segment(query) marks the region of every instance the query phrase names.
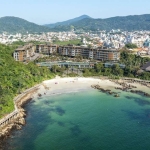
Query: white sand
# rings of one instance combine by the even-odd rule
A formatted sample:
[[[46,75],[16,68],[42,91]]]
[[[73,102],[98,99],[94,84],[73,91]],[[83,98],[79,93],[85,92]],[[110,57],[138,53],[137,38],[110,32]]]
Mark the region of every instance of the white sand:
[[[103,89],[108,89],[112,90],[116,87],[123,87],[119,85],[108,79],[104,79],[88,78],[79,78],[75,77],[63,78],[57,77],[54,79],[43,81],[39,88],[38,92],[35,95],[34,93],[34,97],[38,95],[38,93],[42,94],[50,95],[54,95],[58,94],[67,93],[76,92],[84,90],[92,90],[91,85],[96,85],[96,84],[100,85]],[[140,90],[144,92],[150,93],[150,91],[148,87],[140,85],[141,84],[135,83],[131,84],[130,82],[130,85],[134,85],[138,88],[132,89],[135,90]]]
[[[49,95],[54,94],[52,95],[64,93],[77,92],[83,90],[92,89],[91,86],[91,85],[95,85],[97,84],[101,86],[102,88],[107,89],[114,89],[114,87],[118,87],[120,86],[111,81],[107,80],[91,78],[79,78],[73,77],[75,78],[57,78],[49,80],[43,81],[39,89],[37,94],[39,93],[43,95],[45,93]]]

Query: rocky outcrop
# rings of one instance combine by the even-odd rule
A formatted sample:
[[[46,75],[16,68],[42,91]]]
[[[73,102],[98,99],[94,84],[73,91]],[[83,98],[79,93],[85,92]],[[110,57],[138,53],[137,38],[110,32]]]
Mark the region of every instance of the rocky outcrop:
[[[16,129],[19,130],[21,129],[24,124],[25,126],[26,121],[25,123],[25,119],[26,115],[24,109],[20,109],[19,113],[18,113],[17,117],[8,124],[1,129],[0,132],[0,141],[2,141],[6,139],[6,138],[10,136],[12,130]]]
[[[114,97],[120,97],[118,93],[114,92],[109,89],[104,89],[102,88],[98,85],[91,85],[92,88],[97,89],[104,93],[109,93],[107,94],[113,95],[114,93]]]
[[[132,90],[129,92],[134,93],[135,93],[143,95],[147,97],[150,97],[150,94],[147,93],[139,90]]]

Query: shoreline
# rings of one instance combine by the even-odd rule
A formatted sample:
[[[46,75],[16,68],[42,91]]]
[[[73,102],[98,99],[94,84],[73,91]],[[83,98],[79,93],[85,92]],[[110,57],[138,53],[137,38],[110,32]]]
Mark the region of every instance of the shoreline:
[[[134,86],[137,91],[141,91],[150,94],[150,82],[143,86],[143,82],[145,83],[145,81],[143,81],[141,85],[141,83],[137,83],[133,82],[133,83],[129,80],[122,79],[118,80],[107,79],[99,78],[79,78],[75,77],[69,78],[62,78],[56,77],[56,78],[49,80],[43,81],[42,83],[35,86],[29,89],[28,89],[21,94],[14,98],[15,109],[12,113],[17,112],[17,115],[13,118],[8,121],[4,126],[0,126],[0,146],[2,141],[7,139],[10,135],[12,130],[21,129],[24,124],[25,126],[25,122],[26,112],[23,108],[23,106],[34,98],[37,98],[43,96],[53,96],[62,94],[66,93],[78,92],[82,90],[89,90],[93,88],[91,86],[95,85],[99,85],[100,88],[108,91],[116,89],[118,87],[119,90],[124,87],[124,85],[132,87],[134,90]],[[0,120],[0,121],[5,120],[6,116]],[[10,114],[7,115],[8,117],[11,113]]]

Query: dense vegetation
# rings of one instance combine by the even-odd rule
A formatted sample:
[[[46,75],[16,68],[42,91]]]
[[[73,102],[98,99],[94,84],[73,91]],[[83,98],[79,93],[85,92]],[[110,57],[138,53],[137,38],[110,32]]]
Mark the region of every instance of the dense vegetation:
[[[99,75],[112,77],[113,78],[125,77],[138,78],[146,80],[150,80],[150,72],[142,72],[140,69],[141,66],[147,62],[150,61],[150,58],[142,58],[139,56],[134,55],[129,53],[130,52],[124,51],[122,52],[121,53],[121,58],[119,63],[125,64],[127,66],[124,69],[120,68],[118,64],[114,64],[113,66],[109,68],[105,68],[103,63],[99,63],[95,65],[94,69],[84,69],[83,71],[83,75],[86,76],[99,76]]]
[[[131,49],[138,48],[136,44],[129,43],[125,45],[126,48]]]
[[[55,24],[51,24],[43,26],[38,25],[27,21],[23,19],[15,17],[4,17],[0,18],[0,32],[5,32],[3,31],[14,33],[18,32],[23,33],[29,32],[30,33],[36,33],[54,31],[69,31],[72,29],[74,29],[76,31],[87,31],[92,30],[90,31],[105,30],[120,29],[129,31],[136,30],[150,30],[150,15],[148,14],[144,14],[146,15],[140,15],[121,17],[115,17],[104,19],[97,19],[89,18],[91,17],[85,15],[72,19],[62,22],[57,23]]]
[[[145,15],[125,16],[127,17],[115,17],[104,19],[99,19],[87,18],[80,20],[79,21],[68,24],[69,25],[60,24],[54,27],[53,28],[54,31],[66,31],[70,30],[72,26],[73,26],[75,30],[80,30],[89,31],[89,30],[93,31],[102,30],[106,30],[108,31],[114,29],[120,29],[129,31],[136,30],[150,30],[150,16],[149,14],[145,14]]]
[[[55,24],[46,24],[45,26],[52,28],[56,27],[57,26],[67,25],[71,25],[73,23],[81,20],[87,18],[92,18],[86,15],[82,15],[82,16],[77,17],[66,21],[54,23]]]
[[[39,83],[44,80],[52,78],[54,75],[54,74],[50,72],[47,68],[43,67],[44,68],[40,68],[37,66],[32,62],[28,64],[25,65],[25,64],[18,62],[15,61],[12,56],[13,51],[15,48],[15,46],[7,46],[0,44],[0,117],[10,112],[14,109],[13,99],[16,95],[20,93],[24,90],[35,85],[35,84]]]
[[[25,33],[29,32],[30,33],[34,33],[47,32],[51,30],[48,27],[42,26],[32,23],[20,18],[14,17],[3,17],[1,18],[0,19],[0,33],[4,32],[13,33]]]

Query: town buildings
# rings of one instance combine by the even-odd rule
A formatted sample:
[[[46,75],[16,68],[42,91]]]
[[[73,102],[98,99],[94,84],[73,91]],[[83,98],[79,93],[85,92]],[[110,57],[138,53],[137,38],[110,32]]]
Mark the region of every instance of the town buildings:
[[[72,31],[70,32],[52,32],[37,34],[29,34],[23,35],[19,33],[14,35],[10,35],[6,33],[0,34],[0,43],[9,44],[10,44],[15,41],[21,41],[25,42],[36,41],[40,42],[49,43],[50,44],[37,44],[34,48],[36,53],[47,55],[51,55],[55,53],[57,53],[63,56],[67,56],[72,57],[82,56],[84,58],[93,59],[102,61],[109,60],[115,61],[119,60],[119,53],[118,49],[124,48],[125,44],[129,43],[136,44],[138,48],[136,49],[130,49],[133,53],[139,55],[143,57],[150,55],[150,31],[135,31],[131,32],[118,30],[113,30],[108,32],[104,31],[90,32],[85,32],[78,34]],[[14,56],[15,60],[20,61],[26,61],[27,57],[29,59],[31,55],[29,52],[25,51],[25,47],[23,48],[19,47],[19,48],[15,50]],[[52,44],[56,41],[64,41],[77,40],[77,39],[83,43],[78,44],[81,46],[59,46]],[[32,54],[33,56],[33,52],[31,52]]]

